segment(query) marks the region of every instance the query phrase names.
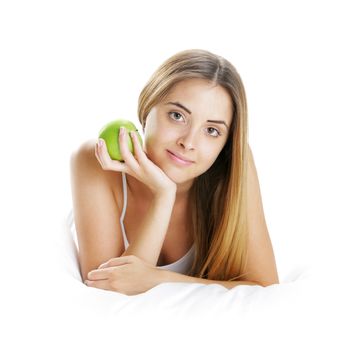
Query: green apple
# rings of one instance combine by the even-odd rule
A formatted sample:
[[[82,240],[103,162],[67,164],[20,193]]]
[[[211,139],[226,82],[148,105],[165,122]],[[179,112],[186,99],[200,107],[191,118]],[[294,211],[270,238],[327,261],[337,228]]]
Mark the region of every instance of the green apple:
[[[130,152],[134,154],[133,142],[129,133],[131,131],[135,131],[138,137],[140,143],[142,146],[142,139],[137,129],[134,124],[130,121],[125,119],[119,119],[112,121],[107,124],[100,130],[99,137],[100,138],[104,139],[107,147],[108,152],[112,160],[116,160],[123,161],[123,159],[120,151],[119,140],[119,132],[121,126],[125,127],[126,131],[126,141]]]

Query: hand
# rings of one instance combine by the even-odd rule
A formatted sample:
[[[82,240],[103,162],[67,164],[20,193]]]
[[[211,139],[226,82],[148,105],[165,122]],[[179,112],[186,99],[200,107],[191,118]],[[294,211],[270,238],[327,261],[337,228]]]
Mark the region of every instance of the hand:
[[[168,193],[170,190],[176,192],[177,185],[164,173],[162,169],[155,165],[147,156],[139,142],[138,138],[134,132],[130,132],[133,144],[135,157],[130,151],[127,145],[125,130],[124,135],[121,131],[119,134],[119,141],[121,154],[125,162],[114,160],[110,158],[105,142],[101,139],[103,143],[102,146],[95,145],[95,155],[104,170],[108,170],[124,172],[134,177],[147,186],[151,190],[153,194],[164,193]]]
[[[133,255],[109,259],[106,263],[100,265],[98,269],[90,271],[88,274],[88,280],[84,281],[87,286],[114,291],[128,295],[133,295],[145,292],[163,282],[162,277],[164,271]]]

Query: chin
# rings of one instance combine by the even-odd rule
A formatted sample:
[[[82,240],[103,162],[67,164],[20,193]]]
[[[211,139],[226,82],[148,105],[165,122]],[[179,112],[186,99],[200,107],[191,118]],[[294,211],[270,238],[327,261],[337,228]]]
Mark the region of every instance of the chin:
[[[198,175],[195,174],[187,169],[183,169],[174,167],[167,165],[163,167],[161,167],[164,172],[169,178],[171,180],[178,185],[188,183],[192,183],[193,181]]]

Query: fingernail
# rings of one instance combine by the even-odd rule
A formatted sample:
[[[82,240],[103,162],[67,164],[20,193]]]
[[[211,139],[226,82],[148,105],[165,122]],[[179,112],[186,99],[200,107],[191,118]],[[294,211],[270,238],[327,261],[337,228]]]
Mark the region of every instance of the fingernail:
[[[124,135],[125,131],[125,128],[124,127],[120,127],[120,134],[123,135]]]
[[[99,147],[103,146],[103,140],[101,139],[99,139]]]

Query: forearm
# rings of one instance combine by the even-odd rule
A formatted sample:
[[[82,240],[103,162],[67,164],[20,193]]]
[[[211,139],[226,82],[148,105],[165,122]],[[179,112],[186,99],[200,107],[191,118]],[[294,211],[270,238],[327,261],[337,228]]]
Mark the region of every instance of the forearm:
[[[162,283],[169,282],[176,282],[195,283],[199,283],[208,285],[211,284],[219,284],[227,288],[227,289],[231,289],[237,286],[242,285],[257,285],[262,286],[261,284],[251,281],[225,281],[211,280],[200,278],[190,276],[178,273],[173,271],[167,270],[163,270],[162,273],[163,274],[162,279]]]
[[[163,195],[155,196],[151,203],[150,207],[142,222],[139,224],[140,230],[134,234],[135,239],[128,247],[122,255],[123,256],[130,255],[134,255],[155,266],[156,266],[160,253],[168,228],[175,200],[176,193],[169,192],[169,193]]]

